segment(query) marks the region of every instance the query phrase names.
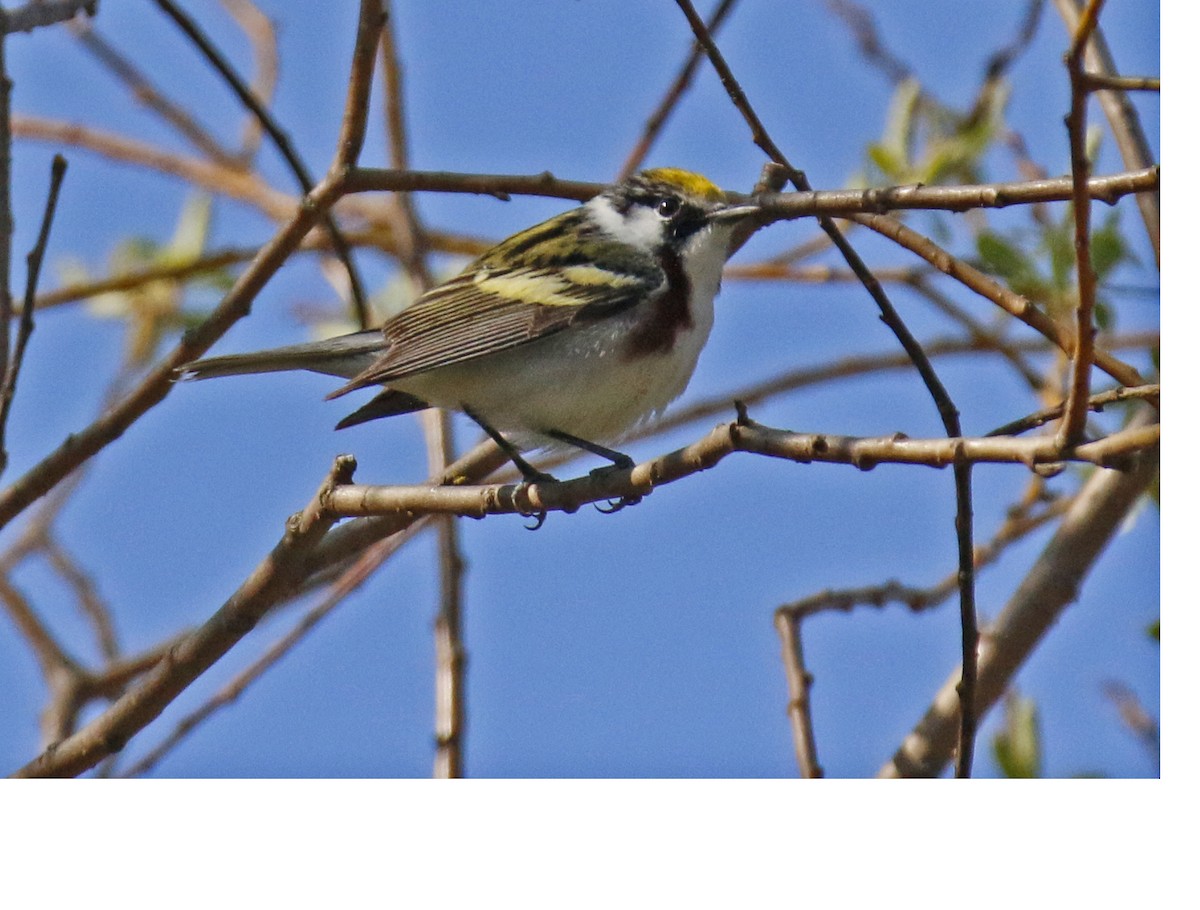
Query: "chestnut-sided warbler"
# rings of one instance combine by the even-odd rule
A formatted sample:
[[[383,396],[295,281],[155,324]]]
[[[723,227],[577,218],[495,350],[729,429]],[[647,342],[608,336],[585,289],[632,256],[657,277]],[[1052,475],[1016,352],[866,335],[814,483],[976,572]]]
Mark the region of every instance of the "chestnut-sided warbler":
[[[633,176],[582,205],[517,234],[488,249],[457,276],[428,291],[378,329],[266,351],[201,359],[180,368],[184,379],[302,369],[349,379],[327,397],[334,398],[367,386],[384,386],[384,392],[337,424],[339,429],[380,417],[437,407],[465,412],[497,441],[528,480],[545,478],[520,457],[519,451],[563,442],[628,467],[631,459],[601,444],[663,410],[688,384],[713,323],[713,306],[735,223],[758,210],[753,204],[732,202],[707,178],[681,169],[659,168]]]

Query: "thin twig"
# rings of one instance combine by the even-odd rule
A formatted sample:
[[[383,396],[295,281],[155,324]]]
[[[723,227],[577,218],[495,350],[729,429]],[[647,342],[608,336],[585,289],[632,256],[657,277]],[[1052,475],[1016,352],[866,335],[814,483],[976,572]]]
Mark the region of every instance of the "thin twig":
[[[1120,387],[1090,396],[1087,403],[1089,411],[1102,411],[1107,404],[1133,400],[1147,400],[1153,405],[1157,406],[1161,386],[1155,383],[1136,387]],[[989,432],[987,436],[1014,436],[1061,418],[1065,409],[1065,403],[1051,408],[1046,408],[1006,424]]]
[[[172,127],[206,157],[223,166],[238,169],[242,167],[238,159],[227,151],[188,111],[168,98],[152,84],[147,76],[129,59],[95,30],[89,20],[75,20],[70,23],[70,29],[85,49],[124,85],[135,100],[144,105]]]
[[[889,238],[924,259],[936,268],[997,305],[1042,335],[1068,354],[1074,354],[1075,338],[1066,326],[1052,318],[1027,298],[1016,293],[995,279],[943,249],[927,237],[913,230],[894,218],[874,215],[855,215],[854,219]],[[1132,386],[1145,384],[1137,369],[1100,350],[1094,350],[1094,365],[1122,384]]]
[[[381,36],[379,53],[381,59],[380,74],[384,89],[384,113],[388,136],[390,165],[396,171],[408,171],[409,159],[404,101],[404,71],[395,34],[394,19],[390,17]],[[415,281],[420,290],[428,289],[434,283],[424,255],[429,246],[426,232],[418,216],[411,194],[398,193],[392,195],[393,205],[394,249],[405,270]]]
[[[463,625],[463,575],[465,564],[462,556],[456,518],[444,514],[437,523],[439,581],[439,605],[434,625],[435,663],[435,753],[432,776],[441,779],[465,777],[466,690],[467,653]],[[440,476],[453,460],[453,436],[450,415],[443,410],[428,410],[424,421],[430,476]]]
[[[12,246],[14,226],[11,201],[11,166],[12,140],[11,105],[12,84],[7,71],[7,33],[0,33],[0,381],[9,373],[10,344],[10,325],[14,310],[11,292]],[[9,13],[0,6],[0,26],[6,26]],[[4,457],[2,444],[0,446],[0,459]],[[0,468],[4,465],[1,459]]]
[[[1104,0],[1089,0],[1075,33],[1066,60],[1071,87],[1071,108],[1066,120],[1070,149],[1073,190],[1074,242],[1077,272],[1076,337],[1066,406],[1057,439],[1065,446],[1076,443],[1084,436],[1095,336],[1094,314],[1097,278],[1091,259],[1090,224],[1091,208],[1087,185],[1091,167],[1086,148],[1086,120],[1089,95],[1082,81],[1084,51],[1090,36],[1095,29]]]
[[[624,180],[640,168],[667,120],[689,87],[705,53],[704,48],[698,41],[694,41],[684,64],[644,126],[642,134],[622,165],[615,178],[617,182]],[[721,0],[709,18],[706,29],[715,36],[737,0]]]
[[[202,705],[183,717],[163,740],[122,773],[121,777],[137,777],[145,775],[194,730],[217,711],[237,700],[243,692],[296,647],[323,619],[339,606],[423,527],[418,524],[369,548],[335,581],[326,595],[313,607],[282,637],[276,641],[256,660],[236,675]]]
[[[210,63],[243,104],[258,120],[284,158],[304,193],[309,194],[313,191],[315,183],[288,136],[278,124],[262,102],[250,89],[196,22],[172,0],[154,0],[158,5]],[[333,216],[328,214],[322,219],[336,252],[346,271],[350,284],[356,319],[365,329],[369,323],[366,295],[349,247]],[[364,0],[363,7],[370,6],[377,18],[381,14],[377,0]],[[378,23],[373,21],[370,28],[378,28]],[[352,74],[358,70],[352,67]]]
[[[807,779],[824,778],[824,770],[817,757],[816,740],[811,713],[811,692],[813,678],[804,661],[800,618],[796,613],[784,610],[775,610],[774,623],[781,642],[782,657],[789,693],[787,712],[793,735],[793,740],[801,776]]]
[[[956,509],[955,524],[959,558],[963,667],[960,693],[961,709],[961,731],[957,775],[969,778],[974,748],[975,721],[974,702],[974,673],[978,634],[975,614],[972,530],[971,473],[969,464],[956,464],[954,470]],[[880,311],[882,320],[891,330],[916,367],[934,402],[948,437],[962,436],[958,410],[919,344],[900,318],[882,286],[829,217],[819,217],[818,223],[850,267],[858,276]],[[797,190],[808,191],[812,189],[805,176],[793,167],[769,135],[689,0],[675,0],[687,18],[697,40],[703,45],[730,98],[750,127],[753,140],[771,160],[784,167]]]
[[[27,256],[26,286],[18,332],[12,353],[7,365],[0,388],[0,474],[7,465],[7,453],[5,439],[8,419],[27,345],[34,328],[34,304],[37,286],[61,187],[67,168],[67,160],[60,155],[55,155],[52,161],[49,191],[38,236],[34,246]]]
[[[1136,457],[1130,471],[1095,471],[1085,483],[1055,533],[1006,606],[981,639],[979,667],[978,709],[981,716],[997,701],[1046,632],[1077,597],[1087,574],[1157,472],[1159,451],[1155,447]],[[882,777],[928,777],[938,775],[953,753],[957,729],[957,698],[955,692],[956,672],[940,688],[927,712],[878,774]],[[1132,432],[1144,428],[1154,413],[1148,407],[1130,424]]]
[[[175,153],[144,142],[105,130],[31,115],[17,115],[12,118],[12,130],[14,137],[82,148],[116,161],[163,173],[180,179],[193,186],[204,189],[253,205],[275,220],[285,220],[295,208],[295,198],[269,187],[257,176],[241,170],[222,166],[206,159]]]
[[[1107,119],[1126,167],[1132,169],[1147,167],[1156,160],[1136,109],[1125,90],[1100,91],[1098,99]],[[1086,61],[1088,68],[1087,75],[1103,79],[1117,76],[1117,67],[1101,31],[1095,30],[1087,44]],[[1160,234],[1160,207],[1159,192],[1139,194],[1136,200],[1157,262],[1161,265]],[[1056,7],[1066,23],[1069,34],[1076,34],[1080,12],[1079,0],[1055,0]]]
[[[109,662],[119,659],[120,651],[111,613],[98,594],[94,580],[77,565],[58,542],[51,538],[45,542],[44,551],[47,562],[66,583],[75,594],[80,610],[93,628],[101,655]]]
[[[274,26],[271,20],[251,0],[222,0],[222,5],[246,35],[251,44],[255,75],[250,91],[253,97],[260,99],[265,108],[273,97],[278,77],[278,52]],[[259,148],[264,131],[262,122],[251,112],[244,125],[239,160],[249,168]]]
[[[77,776],[104,758],[121,750],[129,738],[160,714],[172,700],[248,633],[283,592],[295,586],[303,570],[306,556],[337,519],[327,508],[328,495],[340,485],[350,483],[355,461],[348,456],[340,456],[308,506],[290,519],[284,536],[238,591],[202,626],[173,647],[161,661],[111,707],[78,732],[51,747],[15,773],[15,777]]]

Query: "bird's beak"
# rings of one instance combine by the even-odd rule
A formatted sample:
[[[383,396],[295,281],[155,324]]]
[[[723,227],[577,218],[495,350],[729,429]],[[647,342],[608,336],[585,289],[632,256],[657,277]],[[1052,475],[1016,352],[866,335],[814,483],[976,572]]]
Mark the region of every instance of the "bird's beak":
[[[713,212],[709,216],[710,220],[717,222],[732,221],[737,221],[760,212],[760,207],[756,204],[739,202],[728,205]]]

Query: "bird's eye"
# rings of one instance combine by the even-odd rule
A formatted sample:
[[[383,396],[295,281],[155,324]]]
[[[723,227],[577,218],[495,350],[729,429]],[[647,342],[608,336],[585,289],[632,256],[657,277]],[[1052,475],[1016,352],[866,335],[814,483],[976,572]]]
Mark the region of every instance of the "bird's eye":
[[[675,197],[667,196],[659,199],[655,207],[658,214],[664,218],[671,218],[679,211],[681,204],[679,200]]]

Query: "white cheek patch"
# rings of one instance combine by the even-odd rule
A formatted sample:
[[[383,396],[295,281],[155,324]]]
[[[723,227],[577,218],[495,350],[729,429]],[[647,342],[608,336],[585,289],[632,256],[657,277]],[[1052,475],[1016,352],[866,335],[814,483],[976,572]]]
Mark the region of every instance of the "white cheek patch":
[[[624,216],[616,211],[609,200],[603,197],[595,197],[585,204],[595,221],[605,232],[619,240],[640,247],[649,252],[655,252],[662,241],[663,233],[663,221],[657,214],[644,206],[632,206]]]

